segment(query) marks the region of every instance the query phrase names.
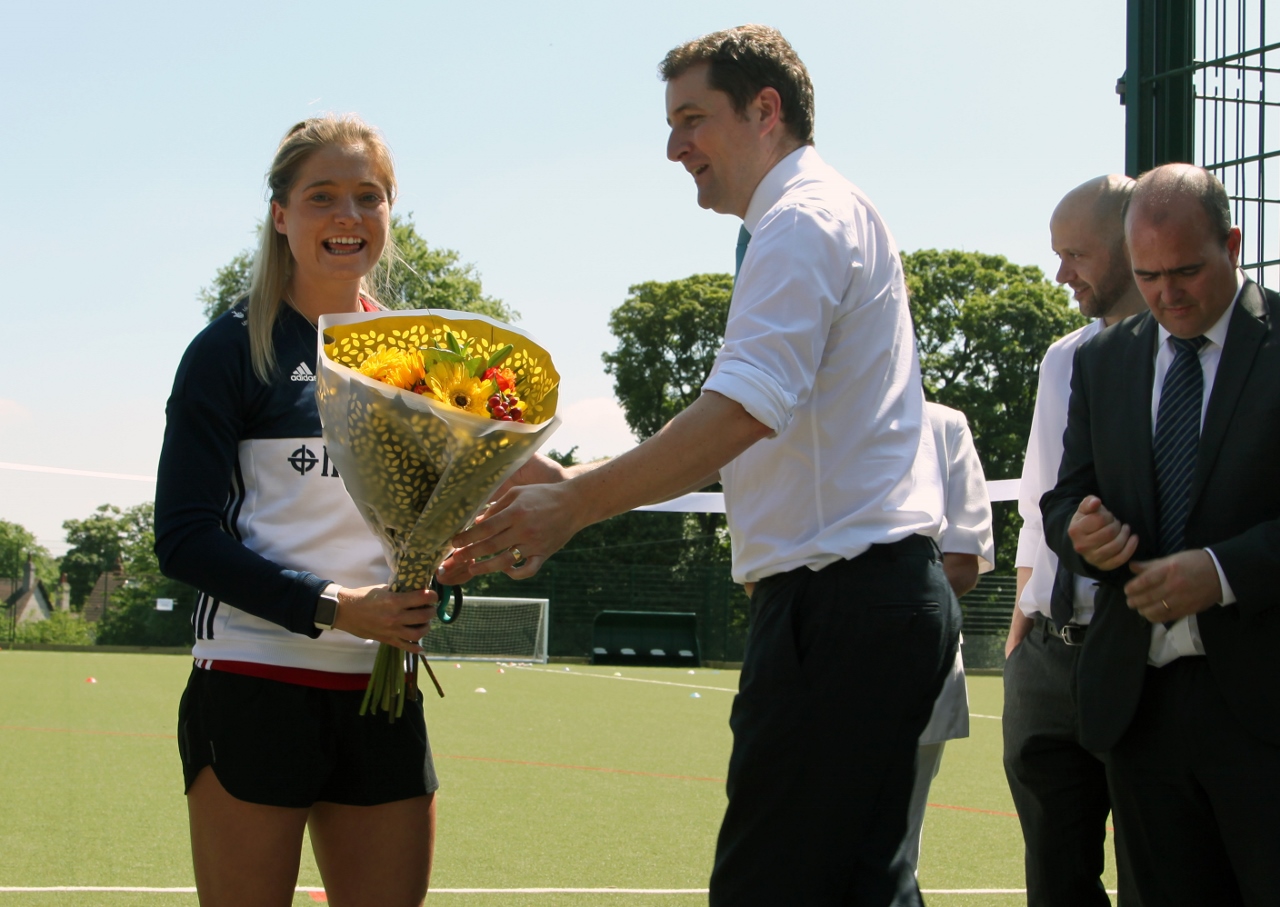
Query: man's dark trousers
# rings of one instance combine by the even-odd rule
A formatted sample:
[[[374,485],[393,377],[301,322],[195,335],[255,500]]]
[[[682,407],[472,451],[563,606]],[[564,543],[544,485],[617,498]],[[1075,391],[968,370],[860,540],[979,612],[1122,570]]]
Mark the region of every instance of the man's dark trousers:
[[[1081,648],[1069,645],[1051,633],[1049,619],[1038,615],[1032,629],[1010,655],[1004,667],[1004,703],[1003,724],[1005,772],[1023,831],[1028,907],[1104,907],[1111,904],[1100,879],[1104,867],[1106,826],[1110,805],[1105,767],[1101,759],[1080,745],[1076,693],[1076,668]],[[1129,890],[1121,890],[1120,905],[1137,904]],[[1122,872],[1122,887],[1128,876]]]
[[[729,803],[718,840],[710,900],[712,907],[863,905],[922,905],[911,868],[896,856],[905,832],[918,741],[956,652],[960,609],[943,573],[936,543],[922,536],[913,536],[816,571],[802,568],[762,580],[753,594],[750,632],[738,694],[729,720],[735,737],[727,784]]]

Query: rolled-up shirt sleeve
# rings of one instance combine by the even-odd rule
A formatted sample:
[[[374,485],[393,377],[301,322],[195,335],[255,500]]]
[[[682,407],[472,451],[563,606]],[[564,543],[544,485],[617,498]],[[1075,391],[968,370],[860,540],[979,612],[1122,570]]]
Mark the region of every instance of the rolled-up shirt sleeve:
[[[702,390],[718,393],[741,404],[747,412],[776,434],[789,424],[798,405],[809,399],[833,319],[839,317],[841,300],[855,274],[862,266],[865,245],[826,211],[794,205],[772,211],[758,224],[736,284],[723,347]]]

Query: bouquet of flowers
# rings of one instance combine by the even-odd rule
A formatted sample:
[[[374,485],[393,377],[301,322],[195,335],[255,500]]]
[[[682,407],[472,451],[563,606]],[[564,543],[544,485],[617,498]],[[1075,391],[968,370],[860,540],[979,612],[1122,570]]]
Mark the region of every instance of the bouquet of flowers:
[[[559,377],[547,352],[522,331],[480,315],[440,310],[418,310],[321,316],[316,392],[327,451],[364,519],[382,544],[392,571],[391,587],[395,592],[427,588],[451,548],[450,539],[470,523],[499,487],[530,458],[560,423],[556,415]],[[383,643],[379,649],[361,712],[384,710],[391,721],[401,713],[406,696],[417,699],[416,658]],[[440,696],[444,693],[427,665]]]

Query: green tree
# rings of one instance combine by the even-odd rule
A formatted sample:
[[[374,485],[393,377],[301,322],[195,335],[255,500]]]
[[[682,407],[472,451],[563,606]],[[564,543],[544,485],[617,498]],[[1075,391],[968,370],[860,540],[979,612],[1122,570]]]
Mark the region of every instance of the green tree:
[[[630,286],[627,300],[610,314],[609,328],[619,342],[616,350],[602,355],[606,372],[614,377],[615,395],[634,434],[642,440],[649,437],[698,398],[722,344],[733,287],[733,277],[728,274],[700,274],[668,282],[648,282]],[[626,518],[639,521],[637,525],[674,525],[678,518],[686,543],[673,552],[681,562],[727,561],[730,555],[721,514],[691,514],[686,517],[666,514],[632,514]]]
[[[988,480],[1019,477],[1031,424],[1039,363],[1050,343],[1085,323],[1085,319],[1071,306],[1066,290],[1045,279],[1039,268],[1012,264],[1003,256],[953,250],[922,250],[902,256],[927,398],[965,412]],[[1004,571],[1012,571],[1020,522],[1014,502],[994,506],[998,567]]]
[[[460,263],[460,254],[455,250],[444,248],[431,248],[417,232],[411,214],[402,217],[393,215],[391,231],[397,249],[398,259],[392,266],[384,285],[378,288],[380,301],[393,309],[449,309],[486,315],[500,321],[509,322],[519,319],[519,314],[503,301],[483,293],[480,275],[473,263]]]
[[[240,299],[248,293],[251,270],[254,253],[252,249],[246,249],[235,255],[231,261],[217,270],[209,287],[201,287],[197,294],[206,320],[210,322],[227,311]]]
[[[450,309],[487,315],[500,321],[509,322],[519,318],[519,313],[501,300],[484,294],[479,273],[473,264],[460,262],[460,253],[446,248],[432,249],[417,232],[411,215],[392,215],[391,232],[398,254],[386,273],[379,273],[374,276],[375,289],[381,302],[393,309]],[[248,293],[254,250],[245,249],[217,271],[210,285],[199,290],[197,296],[209,322],[222,314]]]
[[[703,274],[668,282],[647,282],[630,287],[627,300],[610,314],[609,328],[619,342],[615,351],[602,354],[606,372],[614,377],[615,395],[622,406],[629,426],[639,439],[648,438],[698,397],[722,342],[734,283],[731,274]]]
[[[21,581],[25,571],[26,560],[29,555],[33,559],[38,581],[44,582],[47,592],[56,597],[59,575],[57,563],[46,548],[37,543],[35,536],[22,525],[0,519],[0,577]]]
[[[26,621],[18,626],[14,642],[21,643],[76,645],[93,645],[94,635],[92,627],[78,614],[55,610],[48,620],[36,621]]]
[[[79,609],[101,574],[113,569],[122,558],[129,528],[123,511],[114,505],[104,504],[97,508],[93,515],[83,520],[72,519],[64,521],[63,525],[69,549],[61,561],[61,569],[68,577],[72,607]]]
[[[112,592],[109,605],[97,629],[97,643],[102,644],[174,646],[189,645],[194,640],[190,621],[197,593],[193,588],[161,575],[154,549],[154,506],[150,501],[122,511],[115,509],[120,558],[125,574],[125,585]],[[173,611],[157,611],[156,599],[174,599],[175,605]]]

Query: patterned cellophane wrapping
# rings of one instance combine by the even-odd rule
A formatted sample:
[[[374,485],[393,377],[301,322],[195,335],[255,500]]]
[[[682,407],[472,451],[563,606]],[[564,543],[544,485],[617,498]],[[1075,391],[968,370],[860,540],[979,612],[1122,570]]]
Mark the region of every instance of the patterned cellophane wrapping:
[[[546,350],[520,331],[478,315],[440,310],[383,312],[321,317],[317,396],[327,450],[357,507],[383,545],[392,573],[392,588],[401,591],[427,588],[437,567],[451,549],[450,539],[468,525],[500,485],[533,455],[560,422],[555,416],[559,377]],[[366,377],[355,370],[368,356],[384,348],[444,347],[447,330],[470,349],[471,356],[487,356],[509,343],[515,349],[501,365],[514,371],[526,421],[522,424],[484,418]]]

